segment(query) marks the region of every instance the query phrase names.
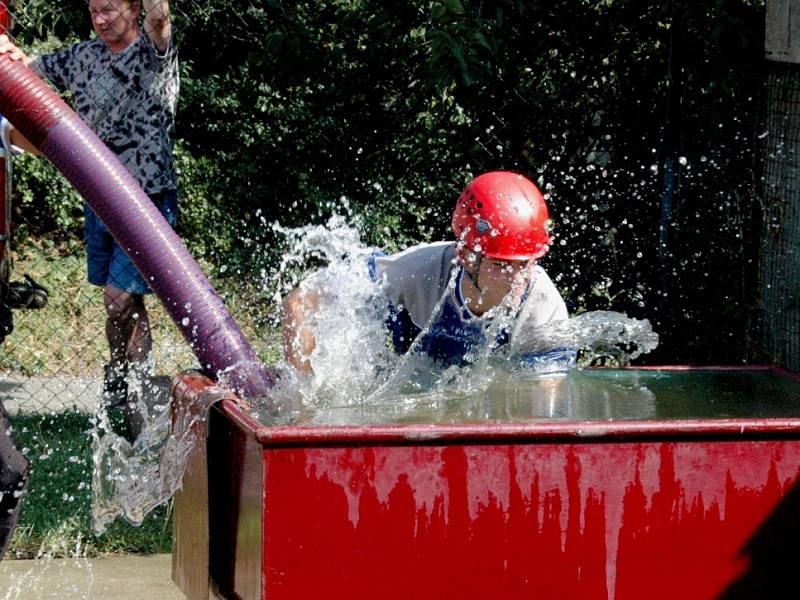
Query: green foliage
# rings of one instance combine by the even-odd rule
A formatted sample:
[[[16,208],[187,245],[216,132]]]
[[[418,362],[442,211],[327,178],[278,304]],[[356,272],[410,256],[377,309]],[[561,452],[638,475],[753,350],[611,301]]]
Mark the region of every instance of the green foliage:
[[[416,241],[447,237],[450,208],[464,183],[473,175],[488,169],[516,169],[539,181],[548,192],[558,240],[545,265],[569,294],[570,309],[612,308],[654,320],[665,340],[689,337],[694,345],[661,344],[670,360],[704,360],[718,338],[731,339],[751,307],[746,301],[754,246],[741,241],[743,226],[749,236],[753,217],[763,39],[763,0],[717,0],[713,2],[606,0],[551,3],[516,0],[412,0],[396,3],[362,0],[230,3],[226,0],[206,0],[201,3],[172,3],[181,47],[182,85],[178,128],[183,210],[179,228],[192,249],[229,273],[257,273],[276,260],[279,248],[269,223],[295,225],[324,220],[333,210],[344,211],[343,197],[366,225],[364,241],[394,249]],[[29,0],[19,19],[20,38],[61,38],[84,31],[84,7],[59,4],[60,16],[46,27],[54,9],[40,0]],[[74,232],[78,217],[73,200],[56,206],[57,186],[43,190],[37,168],[22,177],[20,192],[55,213],[39,220],[32,200],[21,211],[45,233]],[[729,343],[716,360],[738,360],[745,349]],[[668,222],[666,245],[661,247],[662,216]],[[709,306],[735,306],[724,316]]]
[[[16,27],[12,28],[12,33],[20,39],[26,41],[40,40],[50,37],[62,40],[87,37],[91,32],[91,22],[88,16],[88,2],[84,0],[62,0],[56,3],[45,0],[15,0],[10,6],[10,11],[13,15]]]
[[[15,240],[19,243],[23,243],[30,237],[40,238],[45,237],[55,241],[69,239],[80,239],[83,219],[83,202],[79,195],[46,159],[29,155],[22,155],[14,159],[14,184],[12,200],[15,216]]]
[[[179,232],[196,256],[207,256],[230,251],[231,245],[236,233],[233,229],[237,225],[233,220],[236,213],[232,208],[235,203],[235,199],[224,193],[224,184],[218,163],[209,156],[193,157],[179,142],[175,152],[176,167],[181,188],[180,193],[180,213],[178,227]]]

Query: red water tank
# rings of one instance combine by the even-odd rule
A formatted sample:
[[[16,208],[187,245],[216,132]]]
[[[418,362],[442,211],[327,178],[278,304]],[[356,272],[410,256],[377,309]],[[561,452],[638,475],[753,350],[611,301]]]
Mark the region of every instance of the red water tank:
[[[730,382],[751,399],[732,410],[720,393],[717,404],[686,397],[682,417],[619,419],[534,419],[518,422],[469,422],[334,426],[266,426],[254,420],[231,397],[211,408],[206,452],[194,465],[175,501],[174,575],[177,581],[202,581],[207,589],[186,594],[191,598],[208,598],[208,584],[219,598],[318,599],[322,598],[383,599],[694,599],[782,597],[793,586],[800,519],[800,383],[796,376],[776,369],[747,370],[709,370],[718,390],[728,390]],[[693,373],[666,367],[652,376],[653,381],[672,380],[664,395],[679,393]],[[196,379],[175,388],[188,402],[204,385]],[[188,573],[202,561],[207,572]]]

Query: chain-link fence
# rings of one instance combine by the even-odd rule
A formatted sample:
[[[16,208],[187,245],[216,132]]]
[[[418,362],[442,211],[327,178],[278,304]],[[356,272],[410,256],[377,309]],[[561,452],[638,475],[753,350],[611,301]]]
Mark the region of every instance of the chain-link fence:
[[[16,0],[8,5],[10,36],[30,57],[45,56],[43,73],[77,110],[169,214],[163,193],[178,189],[177,229],[259,352],[269,363],[277,357],[275,287],[270,287],[282,247],[270,224],[296,225],[324,221],[332,211],[350,211],[362,219],[365,242],[393,251],[415,242],[448,238],[451,205],[467,180],[485,170],[508,169],[525,173],[544,187],[556,226],[556,245],[544,262],[572,310],[611,309],[653,321],[663,341],[650,360],[658,362],[741,362],[748,355],[746,325],[753,306],[753,213],[763,58],[763,4],[742,0],[708,8],[690,2],[586,3],[558,6],[511,2],[406,2],[399,6],[359,2],[264,2],[240,6],[225,0],[198,0],[170,3],[171,39],[160,47],[161,2]],[[96,406],[108,372],[112,381],[147,350],[142,307],[125,294],[120,302],[87,281],[87,248],[83,200],[44,158],[27,153],[15,157],[10,219],[14,233],[10,244],[11,280],[20,282],[26,273],[50,292],[46,308],[14,311],[14,329],[0,347],[0,392],[6,403],[26,409]],[[166,376],[196,363],[176,326],[152,295],[145,299],[156,374]],[[131,53],[107,53],[134,20],[144,43]],[[176,101],[175,177],[164,161],[172,141],[172,113]],[[180,88],[174,75],[162,75],[175,45]],[[102,226],[89,216],[94,241],[105,239]],[[127,289],[122,266],[113,287]]]
[[[105,367],[110,361],[110,350],[106,335],[107,314],[103,302],[103,290],[86,283],[85,266],[85,249],[81,246],[68,256],[44,256],[41,248],[34,246],[13,251],[13,278],[26,273],[48,290],[48,304],[39,310],[14,310],[14,330],[6,339],[2,349],[2,375],[0,381],[4,401],[9,410],[55,410],[72,407],[84,410],[93,410],[102,397]],[[157,374],[170,374],[197,364],[180,333],[155,299],[149,296],[146,301],[153,338],[152,357]]]
[[[4,151],[7,180],[4,211],[3,272],[4,343],[0,347],[0,393],[8,410],[94,410],[100,402],[119,405],[126,395],[131,370],[165,378],[183,369],[199,366],[181,332],[160,303],[149,292],[154,276],[146,280],[131,260],[144,249],[116,242],[104,220],[71,188],[36,147],[36,140],[27,140],[10,117],[4,126]],[[186,14],[170,9],[166,1],[92,0],[86,4],[54,11],[38,2],[3,3],[0,11],[9,40],[4,55],[27,66],[69,102],[81,119],[113,153],[169,224],[175,226],[179,216],[180,161],[174,159],[175,123],[180,76],[174,20],[189,21]],[[248,287],[221,282],[227,302],[237,307],[246,332],[268,352],[265,330],[248,318]],[[87,164],[85,177],[91,178],[94,165]]]
[[[85,210],[84,243],[78,243],[79,225],[58,231],[30,219],[38,214],[53,222],[45,206],[32,213],[15,205],[21,197],[13,176],[19,152],[39,153],[12,124],[5,127],[4,145],[7,181],[5,207],[8,222],[4,253],[7,275],[3,301],[14,310],[13,331],[8,323],[0,364],[5,404],[12,410],[57,410],[68,406],[91,411],[100,401],[117,402],[125,397],[127,367],[133,363],[169,372],[192,364],[174,330],[159,310],[150,316],[154,304],[143,299],[149,287],[136,268],[92,210]],[[108,146],[171,222],[175,223],[177,181],[172,156],[178,87],[177,57],[165,2],[134,3],[113,1],[89,2],[86,18],[91,20],[96,38],[35,54],[26,48],[6,48],[6,54],[23,63],[69,99],[80,116]],[[15,32],[29,29],[24,3],[7,7],[6,26],[13,41]],[[81,205],[67,192],[62,201],[66,218],[75,219]],[[42,200],[32,195],[27,200],[36,207]]]

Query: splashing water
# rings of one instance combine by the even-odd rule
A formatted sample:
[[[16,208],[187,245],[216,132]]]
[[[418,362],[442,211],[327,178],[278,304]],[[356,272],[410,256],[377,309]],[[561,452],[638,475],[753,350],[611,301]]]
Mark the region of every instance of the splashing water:
[[[194,425],[206,419],[206,409],[227,394],[223,387],[213,387],[202,394],[191,412],[180,406],[170,408],[169,392],[148,374],[154,370],[151,365],[130,378],[129,385],[142,426],[133,443],[115,433],[106,411],[102,408],[97,414],[93,437],[92,512],[94,529],[100,534],[119,516],[134,525],[140,524],[151,510],[164,503],[179,489],[188,457],[197,440],[198,430]],[[297,240],[283,256],[279,270],[287,276],[309,259],[332,265],[328,272],[328,279],[320,278],[319,285],[327,286],[338,280],[343,289],[356,290],[348,297],[354,304],[333,303],[338,311],[334,316],[339,322],[356,323],[356,327],[332,327],[325,331],[326,344],[320,344],[318,349],[322,364],[335,363],[334,351],[348,358],[346,362],[354,367],[351,372],[337,368],[323,369],[319,377],[305,382],[310,398],[323,399],[327,390],[337,390],[348,381],[359,381],[357,356],[362,353],[371,355],[375,352],[374,341],[383,338],[377,334],[382,325],[380,320],[371,328],[362,308],[356,310],[356,300],[368,306],[369,286],[355,285],[366,273],[366,258],[371,250],[360,246],[356,229],[344,227],[342,218],[335,217],[326,227],[311,226],[295,230],[281,230],[289,240]],[[275,421],[274,406],[281,404],[279,392],[260,412],[263,418]],[[231,372],[220,374],[220,385],[224,386]],[[288,370],[282,382],[284,388],[292,379]],[[250,368],[254,365],[233,366],[231,371]],[[281,418],[288,418],[295,413],[286,411]],[[363,273],[354,267],[360,264],[365,265]]]
[[[0,593],[0,600],[28,600],[32,598],[94,598],[93,590],[95,583],[95,576],[90,561],[84,556],[76,556],[52,561],[53,556],[47,550],[39,554],[36,561],[25,561],[29,566],[23,570],[17,570],[5,576],[6,586]],[[53,588],[57,585],[57,596]]]
[[[13,571],[5,576],[5,589],[0,589],[0,600],[10,600],[53,597],[52,586],[54,581],[61,582],[58,588],[59,597],[72,598],[91,598],[95,578],[91,563],[87,557],[87,551],[80,534],[74,535],[74,529],[80,528],[72,519],[61,523],[56,531],[43,541],[37,552],[35,561],[22,561],[17,564],[25,564],[26,568]],[[70,544],[65,540],[76,540]],[[63,573],[69,573],[69,577],[64,577]]]
[[[171,405],[167,386],[145,371],[129,380],[130,394],[136,401],[136,408],[142,423],[141,430],[132,443],[113,431],[106,409],[101,408],[95,416],[96,426],[93,430],[92,516],[94,529],[99,535],[116,518],[121,516],[133,525],[139,525],[150,511],[168,501],[180,487],[187,459],[197,439],[198,431],[194,424],[205,420],[206,409],[228,392],[212,386],[199,399],[191,411],[184,407]]]
[[[390,346],[385,324],[390,311],[382,283],[371,281],[368,270],[368,258],[376,249],[362,245],[356,228],[350,226],[340,217],[333,217],[324,228],[319,226],[276,230],[285,235],[290,247],[279,274],[284,279],[297,278],[310,261],[325,265],[300,284],[321,294],[323,298],[310,323],[317,344],[309,357],[314,373],[300,373],[284,362],[281,366],[281,379],[269,396],[287,403],[294,402],[319,416],[331,408],[382,407],[387,413],[413,402],[456,396],[463,398],[486,391],[496,379],[563,373],[574,364],[561,352],[548,356],[547,351],[557,348],[579,351],[579,364],[584,366],[606,358],[619,367],[656,348],[658,340],[648,321],[629,318],[621,313],[602,311],[589,312],[531,330],[513,331],[516,312],[526,284],[533,275],[533,266],[519,278],[503,303],[481,320],[486,340],[494,340],[503,329],[513,330],[510,343],[498,349],[492,344],[485,344],[466,357],[466,366],[442,366],[418,350],[417,346],[443,306],[443,298],[433,312],[433,316],[407,354],[397,355]],[[455,274],[449,285],[455,285]]]
[[[282,361],[277,367],[281,375],[266,404],[252,401],[253,415],[268,423],[284,422],[355,423],[376,418],[405,419],[423,418],[485,419],[524,415],[530,418],[570,414],[577,406],[604,416],[614,415],[620,401],[645,415],[652,405],[652,395],[645,389],[615,386],[612,396],[584,377],[558,381],[573,364],[561,355],[548,357],[546,351],[556,347],[580,350],[585,365],[599,358],[611,358],[620,366],[656,347],[658,340],[649,323],[611,312],[591,312],[528,331],[513,331],[514,317],[528,280],[523,276],[516,281],[505,301],[482,320],[486,340],[495,340],[503,329],[513,330],[510,343],[498,349],[493,342],[470,353],[464,366],[441,366],[417,348],[427,326],[404,356],[394,353],[384,324],[390,312],[383,283],[370,280],[368,258],[377,250],[361,243],[357,228],[347,224],[343,217],[333,216],[325,226],[308,226],[294,229],[274,228],[285,237],[289,246],[279,267],[278,295],[294,286],[310,265],[321,267],[299,285],[318,291],[324,298],[310,323],[317,343],[310,357],[314,372],[305,375]],[[139,525],[149,511],[168,500],[179,489],[186,462],[198,434],[195,424],[205,419],[207,407],[227,394],[222,386],[207,389],[191,412],[171,410],[167,391],[146,376],[130,383],[145,425],[133,444],[113,432],[105,411],[99,412],[94,436],[93,515],[95,529],[100,533],[118,516]],[[499,394],[507,399],[501,404],[486,399]],[[443,306],[440,299],[431,322]],[[157,401],[142,401],[148,394]],[[534,276],[532,265],[526,276]],[[225,373],[219,380],[224,387]]]
[[[613,360],[616,366],[628,366],[632,360],[655,349],[658,344],[658,335],[652,331],[649,321],[629,318],[619,312],[605,311],[591,311],[528,331],[521,331],[512,339],[510,355],[520,355],[542,352],[551,348],[566,347],[585,351],[582,362],[589,365],[598,359],[609,358]]]
[[[312,317],[310,325],[315,333],[316,345],[310,357],[315,371],[307,376],[282,363],[281,381],[269,396],[275,399],[284,397],[299,398],[306,406],[324,406],[338,403],[342,389],[348,389],[352,398],[367,398],[375,384],[376,374],[390,371],[397,359],[386,343],[385,325],[387,310],[381,286],[370,281],[367,258],[377,249],[362,245],[356,228],[348,226],[341,216],[333,216],[325,226],[310,226],[294,229],[274,228],[285,236],[289,245],[279,272],[279,279],[295,279],[310,262],[321,262],[326,266],[301,283],[301,287],[319,292],[323,298],[320,308]]]

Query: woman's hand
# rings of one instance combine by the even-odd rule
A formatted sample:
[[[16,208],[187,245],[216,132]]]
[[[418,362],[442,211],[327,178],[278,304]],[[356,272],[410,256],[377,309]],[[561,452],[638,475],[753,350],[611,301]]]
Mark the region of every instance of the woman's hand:
[[[0,34],[0,54],[8,54],[12,60],[22,61],[27,66],[31,60],[20,48],[16,46],[6,34]]]

